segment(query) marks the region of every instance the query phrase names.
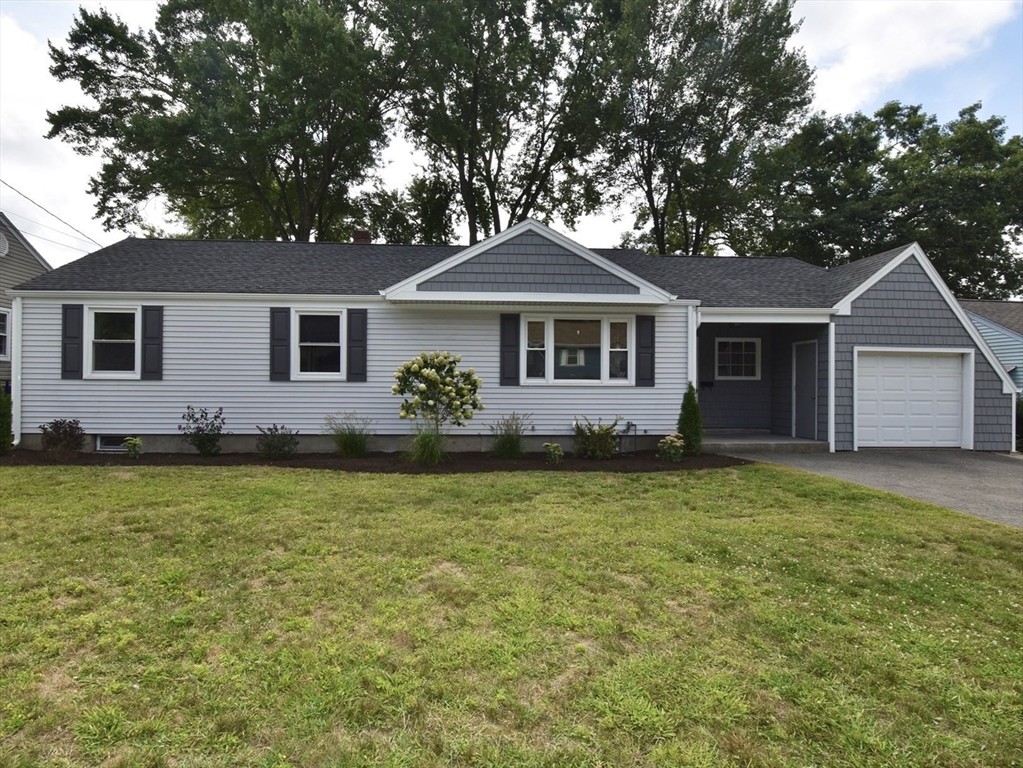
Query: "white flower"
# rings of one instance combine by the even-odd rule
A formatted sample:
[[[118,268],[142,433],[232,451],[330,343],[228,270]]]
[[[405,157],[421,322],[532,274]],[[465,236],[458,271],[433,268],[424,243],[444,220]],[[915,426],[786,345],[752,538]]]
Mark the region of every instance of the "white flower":
[[[398,394],[400,390],[399,386],[396,384],[394,385],[393,385],[391,389],[392,393],[393,394],[397,395]]]
[[[428,389],[425,383],[420,383],[418,389],[419,392],[424,392]]]

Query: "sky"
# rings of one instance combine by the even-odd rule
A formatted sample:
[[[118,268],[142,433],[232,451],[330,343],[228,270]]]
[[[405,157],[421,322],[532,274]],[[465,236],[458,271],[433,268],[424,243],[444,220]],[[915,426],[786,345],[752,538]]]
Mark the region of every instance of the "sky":
[[[1023,133],[1023,0],[796,0],[794,15],[804,21],[792,44],[803,49],[816,72],[814,109],[832,114],[872,112],[890,100],[921,105],[943,123],[955,118],[961,108],[982,101],[981,117],[996,115],[1005,118],[1010,136]],[[94,217],[94,201],[87,191],[89,180],[100,169],[100,158],[79,155],[63,142],[45,139],[47,112],[85,101],[75,83],[58,83],[49,73],[48,41],[63,47],[79,6],[106,7],[134,28],[152,26],[158,3],[145,0],[107,0],[103,2],[66,2],[62,0],[0,0],[0,182],[0,208],[54,267],[138,232],[105,231]],[[629,212],[584,217],[569,235],[587,247],[615,247],[633,222]],[[412,175],[415,158],[406,145],[397,144],[385,152],[384,180],[395,185]],[[177,230],[156,201],[144,211],[150,223],[169,231]]]

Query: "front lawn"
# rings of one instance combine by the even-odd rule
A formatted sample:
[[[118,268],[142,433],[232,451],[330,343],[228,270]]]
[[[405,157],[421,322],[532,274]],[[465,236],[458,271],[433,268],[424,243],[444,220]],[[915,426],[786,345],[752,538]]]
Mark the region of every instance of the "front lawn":
[[[654,474],[503,473],[423,476],[354,474],[270,467],[0,467],[0,766],[44,765],[171,766],[1023,766],[1023,533],[916,502],[788,469],[755,465],[716,470]]]

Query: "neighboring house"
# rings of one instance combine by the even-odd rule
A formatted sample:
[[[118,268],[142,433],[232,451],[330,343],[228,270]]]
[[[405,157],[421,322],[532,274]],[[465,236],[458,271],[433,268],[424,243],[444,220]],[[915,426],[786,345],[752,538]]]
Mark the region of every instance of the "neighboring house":
[[[36,276],[51,271],[51,267],[13,224],[6,215],[0,212],[0,388],[10,390],[12,352],[14,340],[11,288]]]
[[[532,220],[470,247],[127,239],[23,284],[15,292],[25,354],[16,357],[15,437],[37,446],[39,425],[55,418],[78,418],[87,432],[115,444],[122,435],[141,435],[152,450],[180,447],[176,429],[186,405],[224,409],[228,428],[250,446],[257,427],[281,422],[309,437],[321,432],[325,415],[348,411],[370,419],[381,445],[409,433],[390,390],[394,369],[423,350],[451,350],[482,377],[485,411],[458,433],[478,450],[496,419],[514,412],[531,415],[531,439],[571,436],[574,417],[630,422],[643,445],[673,431],[687,381],[698,382],[706,427],[765,431],[826,442],[832,451],[874,447],[958,446],[977,450],[1011,450],[1014,385],[916,243],[829,271],[789,258],[659,258],[636,251],[590,250]]]
[[[1023,301],[996,301],[960,299],[960,303],[981,334],[1010,376],[1019,390],[1023,391]]]

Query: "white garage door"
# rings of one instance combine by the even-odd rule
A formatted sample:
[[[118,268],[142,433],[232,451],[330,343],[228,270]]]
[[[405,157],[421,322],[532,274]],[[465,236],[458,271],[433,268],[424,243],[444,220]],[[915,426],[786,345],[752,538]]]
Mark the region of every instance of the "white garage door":
[[[862,352],[858,356],[857,379],[857,447],[960,447],[962,443],[963,357],[959,354],[872,353]]]

